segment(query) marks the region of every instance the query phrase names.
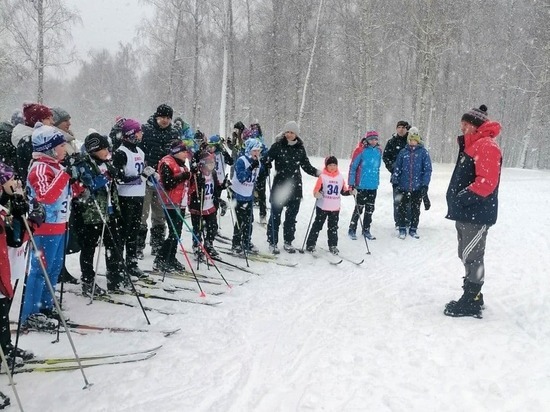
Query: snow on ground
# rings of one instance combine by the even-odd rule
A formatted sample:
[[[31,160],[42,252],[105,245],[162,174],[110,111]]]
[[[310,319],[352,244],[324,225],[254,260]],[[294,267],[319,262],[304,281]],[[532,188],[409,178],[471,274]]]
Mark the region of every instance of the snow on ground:
[[[340,223],[340,250],[347,255],[366,258],[361,268],[345,262],[336,267],[304,255],[281,255],[300,264],[294,269],[251,261],[251,268],[262,275],[256,276],[220,269],[229,280],[250,280],[221,296],[209,296],[206,300],[223,302],[215,307],[186,303],[143,300],[145,305],[180,312],[170,316],[149,312],[152,332],[72,334],[79,355],[116,352],[164,345],[154,358],[143,362],[85,369],[85,375],[94,385],[85,391],[81,372],[16,374],[17,388],[27,411],[323,411],[545,411],[550,403],[550,356],[549,283],[550,172],[503,169],[500,196],[500,219],[489,232],[486,259],[485,311],[483,319],[445,317],[442,312],[445,303],[460,296],[463,268],[457,256],[454,223],[445,219],[445,192],[453,166],[436,164],[430,190],[432,210],[422,211],[418,239],[398,240],[393,229],[390,177],[383,171],[372,228],[377,240],[369,242],[370,256],[363,240],[351,241],[346,235],[354,199],[344,197]],[[63,302],[72,321],[109,326],[147,327],[141,310],[98,302],[88,305],[85,299],[66,292]],[[20,345],[42,356],[72,353],[65,334],[61,334],[59,343],[51,345],[52,335],[30,334],[21,337]],[[302,245],[314,202],[311,195],[314,179],[305,175],[305,198],[299,214],[296,246]],[[266,251],[265,235],[259,225],[254,226],[254,242]],[[78,256],[70,255],[67,263],[72,274],[79,274]],[[166,339],[157,330],[181,327],[180,333]],[[222,233],[231,234],[231,219],[229,213],[222,219]],[[15,400],[4,375],[1,389]],[[206,292],[227,288],[203,284]],[[141,266],[149,269],[153,259],[148,255]],[[322,233],[317,246],[326,244],[326,232]],[[340,167],[346,174],[349,162],[341,160]],[[197,292],[175,295],[197,298]],[[165,283],[194,285],[168,279]],[[323,159],[313,158],[313,164],[320,166]],[[15,318],[19,303],[13,304]]]

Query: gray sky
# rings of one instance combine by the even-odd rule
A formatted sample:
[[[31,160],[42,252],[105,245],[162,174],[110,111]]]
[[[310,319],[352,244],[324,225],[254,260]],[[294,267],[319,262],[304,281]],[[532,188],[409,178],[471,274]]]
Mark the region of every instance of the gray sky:
[[[66,5],[79,13],[83,24],[77,24],[72,28],[73,42],[81,59],[86,59],[90,50],[106,48],[111,51],[117,50],[119,42],[132,42],[136,35],[136,29],[140,21],[151,12],[151,8],[142,4],[137,0],[65,0]],[[77,66],[67,70],[72,73],[77,70]]]

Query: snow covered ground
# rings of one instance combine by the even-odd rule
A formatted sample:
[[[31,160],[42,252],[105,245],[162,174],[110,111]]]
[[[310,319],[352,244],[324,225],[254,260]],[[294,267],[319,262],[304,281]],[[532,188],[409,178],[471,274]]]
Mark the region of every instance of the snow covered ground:
[[[360,268],[344,261],[339,267],[308,256],[282,253],[282,257],[299,262],[295,269],[251,261],[250,265],[261,277],[220,269],[228,279],[250,281],[220,296],[209,296],[206,300],[223,302],[215,307],[194,304],[143,299],[145,305],[180,312],[172,316],[149,312],[152,333],[93,333],[73,336],[79,355],[116,352],[164,345],[153,359],[137,363],[96,367],[84,370],[93,387],[85,391],[81,372],[16,374],[17,387],[26,411],[365,411],[546,411],[550,402],[550,312],[549,288],[550,172],[503,169],[500,193],[500,219],[489,232],[486,259],[485,311],[483,319],[445,317],[442,312],[445,302],[460,297],[463,269],[457,256],[454,223],[445,219],[445,192],[453,166],[436,164],[430,188],[432,210],[422,211],[418,239],[398,240],[393,229],[390,177],[384,170],[371,232],[378,238],[369,243],[371,254],[367,256],[364,240],[351,241],[346,235],[354,199],[344,197],[340,223],[340,251],[366,259]],[[66,292],[63,303],[72,321],[106,326],[147,327],[141,310],[99,302],[88,305],[85,299]],[[64,333],[59,343],[51,344],[52,336],[33,333],[21,337],[20,346],[34,350],[40,357],[72,353]],[[305,175],[305,198],[299,214],[296,247],[302,244],[314,202],[311,195],[314,179]],[[266,251],[265,233],[255,224],[254,242]],[[166,339],[157,330],[181,327],[180,333]],[[68,256],[71,273],[79,274],[77,255]],[[222,220],[222,233],[231,234],[229,213]],[[0,389],[15,399],[3,375]],[[223,287],[203,284],[206,293]],[[152,258],[148,255],[141,266],[151,268]],[[198,297],[198,293],[178,293],[172,296]],[[326,245],[326,232],[321,233],[318,245]],[[340,161],[340,169],[347,173],[348,161]],[[169,280],[165,283],[194,285],[190,282]],[[313,158],[314,165],[321,166],[323,159]]]

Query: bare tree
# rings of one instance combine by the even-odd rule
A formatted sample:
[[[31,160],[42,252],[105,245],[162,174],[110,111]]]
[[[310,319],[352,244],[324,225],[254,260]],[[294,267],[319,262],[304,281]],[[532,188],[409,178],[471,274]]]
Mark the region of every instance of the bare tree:
[[[22,54],[22,63],[30,66],[37,75],[37,102],[43,102],[44,96],[44,75],[47,67],[61,67],[75,60],[74,48],[65,53],[61,52],[66,49],[67,39],[71,37],[70,29],[73,24],[80,21],[79,15],[65,6],[63,0],[5,0],[2,10],[3,18],[6,24],[6,29],[11,35],[12,40]]]

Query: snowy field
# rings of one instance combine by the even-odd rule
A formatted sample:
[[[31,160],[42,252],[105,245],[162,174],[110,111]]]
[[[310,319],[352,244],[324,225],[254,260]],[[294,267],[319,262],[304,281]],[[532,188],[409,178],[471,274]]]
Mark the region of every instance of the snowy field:
[[[215,307],[189,303],[142,300],[146,305],[179,313],[170,316],[148,311],[151,332],[72,334],[79,355],[127,351],[163,345],[155,357],[144,362],[88,368],[84,372],[93,386],[85,391],[81,372],[16,374],[17,387],[26,411],[235,411],[548,411],[550,403],[550,252],[550,172],[510,169],[502,170],[499,222],[488,232],[484,319],[452,318],[442,315],[445,303],[460,296],[463,268],[457,256],[454,222],[445,219],[445,193],[453,166],[436,164],[430,187],[432,209],[421,214],[418,239],[398,240],[393,227],[391,193],[388,173],[383,170],[372,230],[377,240],[369,242],[370,256],[363,240],[351,241],[346,235],[354,200],[344,197],[340,220],[340,249],[345,255],[366,258],[360,268],[345,261],[337,267],[305,255],[281,253],[280,257],[300,263],[295,269],[251,261],[250,266],[262,276],[230,271],[220,265],[221,272],[235,284],[230,292],[219,296],[208,296],[205,300],[223,302]],[[63,304],[71,321],[97,325],[147,328],[145,318],[139,309],[98,302],[88,305],[87,299],[66,292]],[[20,347],[31,349],[39,356],[68,355],[72,352],[64,333],[59,344],[50,344],[55,336],[32,333],[21,337]],[[302,245],[314,202],[311,192],[315,178],[305,176],[305,198],[301,207],[295,246]],[[254,225],[254,243],[267,252],[264,229]],[[78,255],[68,256],[68,266],[72,274],[79,275]],[[221,233],[231,235],[231,219],[229,213],[222,220]],[[179,334],[166,338],[157,331],[181,327]],[[228,291],[226,287],[203,284],[205,292]],[[0,388],[16,401],[4,375]],[[168,296],[201,298],[194,292],[179,292]],[[193,287],[193,283],[166,279],[166,283]],[[148,253],[141,268],[151,268],[153,259]],[[322,232],[317,246],[326,246],[326,231]],[[348,161],[340,161],[340,170],[347,174]],[[312,158],[313,165],[322,166],[322,159]],[[190,246],[190,235],[184,234],[185,245]],[[15,302],[12,317],[16,315],[20,303]],[[106,278],[98,277],[98,282],[104,287]]]

